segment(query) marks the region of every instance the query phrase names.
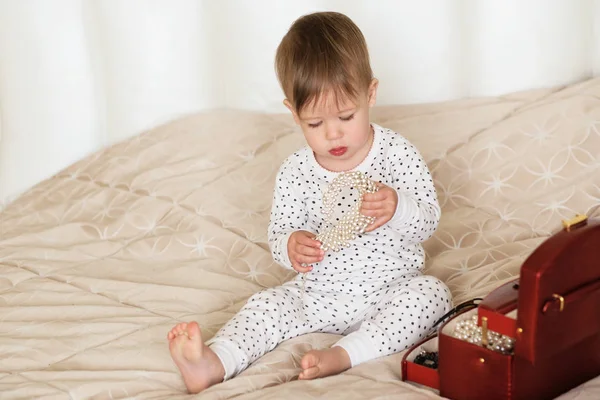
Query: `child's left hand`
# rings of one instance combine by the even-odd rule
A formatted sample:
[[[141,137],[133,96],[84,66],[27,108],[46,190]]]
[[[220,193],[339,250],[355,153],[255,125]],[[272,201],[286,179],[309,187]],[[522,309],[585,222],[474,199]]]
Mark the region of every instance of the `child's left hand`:
[[[365,229],[365,232],[369,232],[374,230],[391,220],[395,213],[398,201],[398,196],[396,190],[381,183],[377,183],[378,191],[374,193],[368,193],[364,194],[360,213],[366,216],[376,217],[375,221]]]

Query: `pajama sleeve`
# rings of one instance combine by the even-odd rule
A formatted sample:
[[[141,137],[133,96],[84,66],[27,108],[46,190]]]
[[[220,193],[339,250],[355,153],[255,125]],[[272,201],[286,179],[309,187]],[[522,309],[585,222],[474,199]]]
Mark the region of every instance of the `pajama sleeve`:
[[[391,144],[388,159],[388,167],[391,174],[391,185],[396,191],[398,195],[398,203],[394,216],[388,223],[390,227],[401,234],[408,243],[420,243],[431,237],[437,228],[441,213],[434,184],[428,167],[416,147],[403,138],[399,138]]]
[[[293,232],[305,229],[307,223],[308,217],[305,205],[302,197],[297,194],[302,181],[298,179],[294,176],[295,168],[291,162],[287,161],[282,164],[277,174],[274,190],[273,199],[268,230],[268,239],[273,258],[278,263],[288,269],[292,269],[287,250],[287,244],[290,236]]]

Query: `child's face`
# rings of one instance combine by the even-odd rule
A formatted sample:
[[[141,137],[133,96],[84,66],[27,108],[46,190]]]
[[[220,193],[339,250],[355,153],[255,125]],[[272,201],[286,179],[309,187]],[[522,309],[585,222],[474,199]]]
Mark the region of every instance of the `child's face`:
[[[367,93],[363,93],[354,101],[347,99],[341,99],[337,102],[332,92],[323,93],[316,105],[309,104],[297,115],[287,100],[285,103],[292,112],[295,120],[302,130],[309,146],[313,151],[317,162],[326,169],[337,172],[351,170],[360,164],[369,153],[373,139],[373,135],[369,117],[369,108],[375,104],[377,85],[377,80],[373,80]]]

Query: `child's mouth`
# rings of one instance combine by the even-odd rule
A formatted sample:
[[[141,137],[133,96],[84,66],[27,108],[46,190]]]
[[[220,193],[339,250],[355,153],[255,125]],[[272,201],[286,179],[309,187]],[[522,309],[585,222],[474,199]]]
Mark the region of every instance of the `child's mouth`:
[[[347,149],[347,147],[340,147],[336,148],[329,150],[329,153],[333,155],[334,156],[340,156],[346,153]]]

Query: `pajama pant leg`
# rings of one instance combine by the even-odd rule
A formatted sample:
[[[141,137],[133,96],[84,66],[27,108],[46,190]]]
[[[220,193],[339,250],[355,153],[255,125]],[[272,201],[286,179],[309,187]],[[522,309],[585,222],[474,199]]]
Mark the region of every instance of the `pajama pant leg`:
[[[421,276],[409,280],[387,290],[378,303],[366,317],[358,329],[343,338],[334,345],[343,347],[348,353],[353,366],[372,359],[401,351],[415,344],[429,334],[435,322],[451,309],[451,295],[446,285],[436,278],[429,276]]]
[[[206,343],[217,355],[225,368],[225,380],[235,376],[246,368],[254,361],[274,348],[280,343],[291,338],[319,329],[319,321],[305,319],[302,310],[302,303],[301,290],[298,285],[292,281],[280,286],[264,290],[252,296],[245,305],[230,321],[225,324],[213,338]]]

